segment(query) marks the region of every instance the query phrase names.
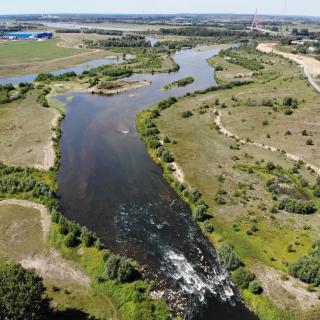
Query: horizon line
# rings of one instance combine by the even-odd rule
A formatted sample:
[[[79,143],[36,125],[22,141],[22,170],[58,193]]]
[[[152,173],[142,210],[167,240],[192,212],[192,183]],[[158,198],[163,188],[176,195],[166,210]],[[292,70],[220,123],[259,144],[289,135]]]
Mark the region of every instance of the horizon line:
[[[202,12],[195,13],[187,12],[183,13],[179,12],[173,13],[143,13],[139,12],[131,13],[108,13],[86,12],[48,12],[46,13],[4,13],[6,14],[0,13],[0,17],[6,16],[27,15],[110,15],[108,16],[117,15],[144,15],[148,16],[157,15],[161,16],[169,15],[167,16],[174,15],[236,15],[240,16],[249,15],[254,15],[254,12],[250,13],[232,13],[222,12],[200,13]],[[319,18],[320,16],[316,16],[305,14],[286,14],[285,17],[300,17]],[[259,12],[259,16],[266,16],[283,17],[283,14],[260,13]]]

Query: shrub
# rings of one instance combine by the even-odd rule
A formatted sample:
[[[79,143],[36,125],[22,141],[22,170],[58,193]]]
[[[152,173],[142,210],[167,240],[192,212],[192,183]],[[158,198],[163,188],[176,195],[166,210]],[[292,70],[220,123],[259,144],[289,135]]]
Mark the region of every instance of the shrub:
[[[266,164],[266,168],[270,171],[274,170],[276,167],[273,162],[269,162]]]
[[[191,203],[195,203],[201,198],[201,194],[197,188],[194,187],[190,189],[188,196],[188,198]]]
[[[208,222],[204,224],[204,228],[206,232],[211,233],[214,231],[214,228],[212,224]]]
[[[293,276],[298,278],[303,281],[310,284],[311,283],[315,284],[316,286],[320,286],[320,271],[319,273],[320,267],[320,240],[314,242],[308,256],[304,256],[299,258],[296,262],[289,263],[289,274]]]
[[[295,249],[294,249],[292,244],[289,244],[287,247],[288,254],[289,253],[295,252]]]
[[[192,116],[194,114],[190,111],[183,111],[185,112],[181,112],[183,113],[181,114],[183,118],[188,118]]]
[[[202,205],[197,205],[195,209],[194,214],[196,221],[201,221],[201,222],[205,220],[206,218],[207,208],[206,206],[201,204]]]
[[[255,275],[250,271],[244,267],[238,267],[240,268],[236,269],[233,275],[233,279],[240,289],[248,289],[249,285],[251,281],[255,280]]]
[[[75,247],[78,245],[78,239],[75,233],[74,232],[70,232],[70,234],[69,232],[65,239],[65,243],[66,247],[70,248]]]
[[[248,287],[251,293],[252,292],[254,294],[261,294],[263,290],[259,282],[255,280],[254,280],[249,283],[249,287]]]
[[[297,99],[292,97],[285,97],[283,100],[283,104],[286,108],[287,107],[297,108],[298,104]]]
[[[293,111],[289,109],[285,109],[284,111],[284,115],[290,115],[294,112]]]
[[[220,195],[219,195],[217,196],[216,196],[215,200],[218,205],[222,205],[226,204],[226,201],[224,197]]]
[[[313,140],[311,139],[309,139],[306,141],[306,145],[310,145],[308,146],[313,145]]]
[[[174,159],[170,152],[168,150],[164,150],[161,155],[162,160],[166,162],[166,163],[170,163],[174,161]]]
[[[134,265],[127,259],[123,257],[118,256],[111,254],[107,259],[105,264],[105,268],[107,276],[111,279],[115,279],[122,283],[129,282],[130,282],[137,279],[141,277],[140,273]]]
[[[277,205],[279,210],[284,210],[290,213],[303,214],[310,214],[314,213],[317,209],[314,202],[312,200],[308,201],[293,199],[288,198],[290,197],[284,197],[280,198]]]
[[[227,244],[223,243],[219,249],[218,251],[218,255],[221,262],[226,266],[228,270],[234,271],[235,270],[242,265],[242,263],[239,256],[237,254],[232,247]]]
[[[82,242],[87,248],[92,247],[96,238],[91,231],[89,231],[86,227],[82,227],[84,228],[81,228],[81,233],[80,238]]]

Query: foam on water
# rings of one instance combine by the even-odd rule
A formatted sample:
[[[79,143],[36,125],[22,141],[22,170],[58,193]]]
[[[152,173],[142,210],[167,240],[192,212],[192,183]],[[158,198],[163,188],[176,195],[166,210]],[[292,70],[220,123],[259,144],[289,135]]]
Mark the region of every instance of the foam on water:
[[[218,273],[213,267],[210,271],[214,271],[210,274],[200,273],[196,270],[194,265],[188,261],[184,255],[175,251],[169,247],[164,254],[171,277],[179,282],[180,287],[183,291],[197,296],[199,302],[205,302],[206,294],[210,293],[219,297],[223,301],[228,301],[234,295],[229,278],[227,273],[222,270]],[[197,267],[201,267],[199,264]]]

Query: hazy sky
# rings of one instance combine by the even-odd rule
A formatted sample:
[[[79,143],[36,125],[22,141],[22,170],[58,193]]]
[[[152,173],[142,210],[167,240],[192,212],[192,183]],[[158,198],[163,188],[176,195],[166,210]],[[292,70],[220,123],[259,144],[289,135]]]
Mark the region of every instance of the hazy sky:
[[[250,13],[254,12],[255,8],[258,8],[260,13],[284,15],[286,0],[0,0],[0,14],[31,13]],[[305,15],[320,16],[320,0],[287,0],[287,8],[286,13],[290,15]]]

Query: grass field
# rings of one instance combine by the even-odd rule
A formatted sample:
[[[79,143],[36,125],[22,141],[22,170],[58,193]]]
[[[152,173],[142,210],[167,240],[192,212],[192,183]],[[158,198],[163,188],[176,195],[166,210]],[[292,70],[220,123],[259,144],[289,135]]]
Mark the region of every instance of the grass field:
[[[48,155],[52,155],[51,139],[52,133],[51,129],[55,122],[59,114],[56,110],[49,108],[45,108],[39,105],[36,101],[39,91],[37,90],[32,90],[25,99],[15,101],[11,103],[0,106],[0,161],[10,165],[20,165],[40,167],[44,166]]]
[[[19,75],[52,71],[63,68],[83,63],[90,60],[101,59],[105,58],[108,56],[117,54],[110,51],[81,49],[78,47],[81,42],[81,38],[73,36],[66,36],[64,37],[46,41],[20,41],[0,42],[0,77],[14,76]]]
[[[213,58],[210,63],[223,65],[223,69],[217,76],[221,82],[240,80],[239,73],[246,73],[245,80],[251,79],[253,84],[183,98],[177,103],[162,112],[160,117],[155,121],[160,133],[161,141],[166,137],[175,143],[165,143],[166,147],[173,155],[176,162],[183,171],[185,185],[197,187],[202,194],[212,216],[210,221],[214,226],[214,232],[207,235],[217,248],[224,241],[233,246],[245,264],[254,271],[265,289],[261,297],[246,295],[248,303],[257,310],[261,319],[318,319],[319,311],[318,293],[307,291],[307,285],[293,278],[284,278],[280,275],[287,273],[287,263],[307,254],[312,242],[318,238],[320,227],[320,218],[318,213],[305,216],[280,212],[273,214],[271,210],[275,203],[266,187],[266,181],[273,176],[265,170],[266,163],[271,162],[281,166],[294,185],[301,175],[312,185],[316,182],[316,174],[303,165],[296,174],[290,174],[295,162],[287,158],[281,150],[289,151],[316,165],[319,161],[319,145],[318,124],[319,120],[318,95],[308,84],[298,67],[281,57],[256,53],[249,53],[240,49],[239,54],[249,58],[257,57],[264,67],[261,72],[254,72],[229,62],[222,57]],[[216,127],[216,115],[213,109],[218,109],[222,116],[222,125],[238,136],[279,148],[278,153],[249,144],[244,144],[222,134]],[[293,96],[299,100],[298,107],[291,116],[285,115],[282,103],[284,96]],[[306,146],[306,137],[300,133],[306,128],[314,140],[314,146]],[[263,99],[272,99],[275,108],[260,105]],[[192,116],[185,118],[181,115],[187,111],[192,112]],[[288,252],[289,243],[294,247],[294,251]],[[217,202],[218,195],[223,195],[223,201]],[[255,232],[247,233],[253,226],[257,228]],[[291,136],[285,133],[291,129]],[[288,310],[295,314],[287,315]],[[302,187],[297,186],[299,192]],[[314,199],[319,206],[318,200]]]
[[[54,40],[40,41],[14,41],[4,42],[0,43],[0,66],[5,65],[28,63],[34,62],[45,61],[62,58],[79,54],[87,51],[84,49],[62,48],[57,46],[60,40],[61,39],[52,39]]]
[[[90,315],[96,319],[116,319],[114,312],[114,307],[109,298],[90,287],[88,278],[72,263],[62,258],[60,254],[55,250],[49,248],[47,241],[48,232],[50,227],[50,219],[46,209],[41,206],[34,208],[32,203],[13,203],[9,201],[8,205],[0,202],[0,244],[2,261],[18,262],[27,267],[34,267],[38,273],[42,276],[47,287],[47,293],[49,297],[53,299],[52,305],[59,310],[57,319],[88,319]]]

